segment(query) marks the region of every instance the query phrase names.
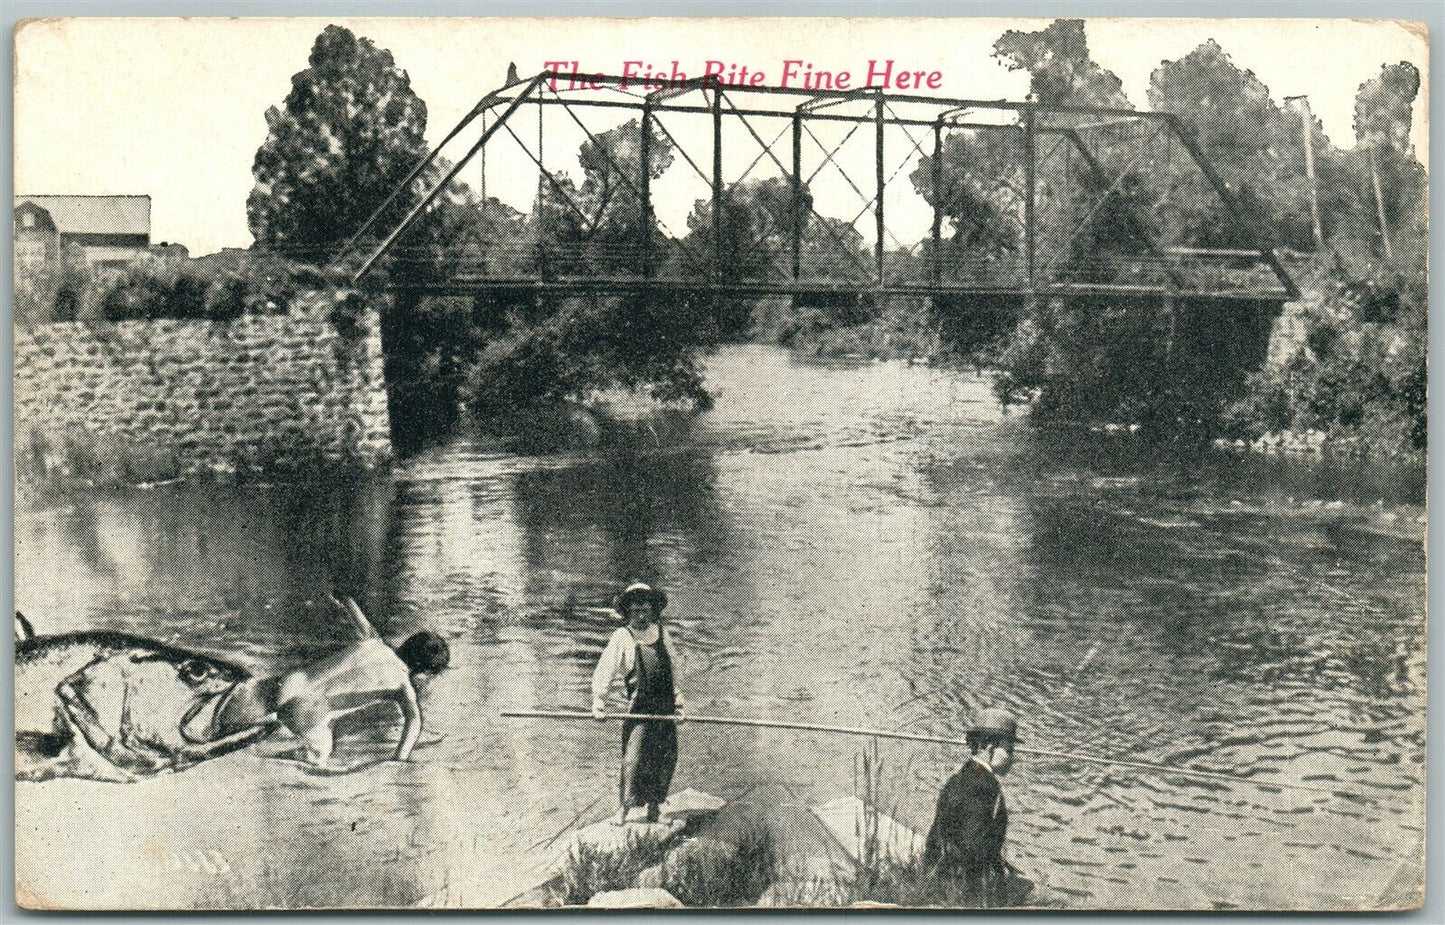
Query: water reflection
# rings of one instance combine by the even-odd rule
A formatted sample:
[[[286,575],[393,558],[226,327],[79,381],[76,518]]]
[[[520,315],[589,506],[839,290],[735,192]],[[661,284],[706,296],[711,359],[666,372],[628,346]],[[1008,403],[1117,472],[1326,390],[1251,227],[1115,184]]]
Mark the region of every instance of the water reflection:
[[[544,601],[572,597],[593,605],[604,604],[619,585],[635,579],[668,585],[673,579],[719,557],[728,542],[728,531],[715,492],[716,471],[710,458],[694,451],[653,453],[611,452],[596,461],[568,468],[522,472],[515,478],[513,512],[522,536],[522,551],[529,580],[528,596]]]

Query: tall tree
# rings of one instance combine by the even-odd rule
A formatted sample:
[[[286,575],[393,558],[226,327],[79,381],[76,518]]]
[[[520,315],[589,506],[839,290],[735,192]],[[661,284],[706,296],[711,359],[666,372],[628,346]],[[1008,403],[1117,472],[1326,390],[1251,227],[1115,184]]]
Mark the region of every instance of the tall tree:
[[[584,175],[580,185],[565,175],[543,180],[540,239],[544,243],[552,271],[574,274],[591,270],[602,272],[637,269],[644,240],[642,185],[642,134],[640,122],[636,119],[583,141],[577,155]],[[648,144],[647,167],[650,179],[658,179],[674,162],[673,144],[654,127]],[[654,247],[660,242],[654,220],[648,231]]]
[[[1133,108],[1123,91],[1120,79],[1090,58],[1083,20],[1057,20],[1045,29],[1034,32],[1008,31],[995,42],[994,54],[1012,70],[1027,70],[1030,74],[1030,100],[1047,105],[1085,105],[1115,108]]]
[[[685,240],[686,250],[681,256],[693,263],[690,272],[700,272],[729,281],[774,281],[791,276],[795,208],[793,182],[788,176],[744,181],[726,188],[719,211],[720,245],[715,243],[714,206],[710,199],[698,199],[687,219],[689,234]],[[867,279],[872,272],[871,257],[857,228],[842,220],[812,213],[813,196],[806,186],[800,190],[799,264],[802,278]]]
[[[1210,39],[1179,60],[1163,64],[1152,73],[1149,97],[1152,108],[1177,114],[1249,215],[1263,223],[1273,242],[1309,250],[1314,245],[1304,147],[1298,115],[1275,104],[1268,88],[1250,71],[1238,68],[1217,43]],[[1194,181],[1191,185],[1198,193],[1194,231],[1205,239],[1196,243],[1230,247],[1253,239],[1250,229],[1235,229],[1221,212],[1214,192]],[[1341,209],[1330,197],[1342,194],[1339,159],[1317,120],[1311,127],[1317,159],[1321,213],[1326,219]],[[1187,194],[1181,193],[1175,200],[1186,207]]]
[[[692,299],[646,293],[623,297],[606,294],[542,298],[528,304],[502,305],[480,339],[465,394],[468,406],[487,418],[507,418],[520,409],[561,400],[577,400],[597,389],[618,386],[643,389],[662,399],[707,403],[697,356],[715,340],[716,327]],[[644,149],[641,123],[636,119],[585,140],[577,153],[583,176],[580,183],[562,174],[543,179],[537,209],[527,222],[537,251],[526,271],[570,276],[634,274],[642,267],[642,250],[649,247],[659,267],[667,259],[666,238],[644,208],[642,174],[658,179],[674,162],[673,144],[654,127]]]
[[[1412,105],[1420,84],[1417,69],[1405,62],[1383,66],[1379,75],[1360,86],[1355,107],[1355,149],[1344,153],[1327,147],[1324,161],[1333,171],[1320,177],[1321,209],[1329,248],[1299,277],[1306,295],[1300,308],[1305,336],[1281,365],[1264,368],[1249,379],[1249,393],[1229,411],[1234,425],[1253,436],[1266,431],[1319,429],[1335,436],[1355,436],[1373,448],[1391,451],[1426,448],[1426,389],[1427,239],[1426,178],[1410,147]]]
[[[1354,126],[1357,143],[1375,147],[1387,146],[1402,154],[1413,154],[1413,147],[1410,141],[1414,101],[1420,88],[1420,74],[1417,68],[1407,61],[1396,64],[1382,66],[1380,75],[1360,85],[1354,108]]]
[[[1223,403],[1238,392],[1245,372],[1234,362],[1203,362],[1212,354],[1252,358],[1268,334],[1267,327],[1219,311],[1206,316],[1175,303],[1110,295],[1027,300],[1002,354],[996,390],[1004,402],[1026,401],[1040,417],[1137,423],[1163,432],[1205,434],[1213,428]],[[1087,283],[1150,283],[1159,273],[1149,259],[1149,242],[1226,244],[1230,241],[1190,241],[1192,233],[1215,234],[1222,204],[1188,154],[1166,157],[1171,140],[1153,121],[1117,120],[1043,112],[1037,117],[1045,126],[1071,128],[1079,138],[1077,152],[1063,139],[1049,144],[1036,169],[1035,211],[1041,231],[1035,246],[1040,275],[1049,279]],[[1184,112],[1197,119],[1205,148],[1266,171],[1266,187],[1273,191],[1278,114],[1261,83],[1237,70],[1212,42],[1184,61],[1166,65],[1155,74],[1154,108]],[[1044,104],[1131,108],[1118,79],[1089,59],[1082,23],[1061,20],[1041,32],[1004,34],[994,52],[1012,67],[1030,70],[1032,99]],[[1241,145],[1250,156],[1236,159],[1230,145]],[[1252,177],[1242,168],[1235,176]]]
[[[267,110],[268,137],[256,153],[253,169],[256,184],[247,202],[248,222],[257,244],[312,263],[326,263],[425,155],[426,106],[412,89],[406,72],[397,67],[390,52],[342,27],[331,25],[322,30],[311,50],[308,68],[296,74],[282,107]],[[393,205],[397,220],[415,200],[405,194]]]
[[[1420,247],[1404,246],[1402,255],[1423,251],[1424,173],[1414,158],[1411,141],[1412,107],[1420,85],[1419,71],[1407,61],[1382,67],[1380,75],[1361,84],[1356,98],[1354,123],[1358,169],[1366,177],[1377,224],[1379,249],[1388,264],[1397,263],[1392,236],[1421,236]]]
[[[688,231],[686,256],[694,262],[696,269],[729,281],[777,279],[790,273],[793,230],[793,189],[791,180],[782,176],[737,183],[725,189],[715,228],[714,203],[709,199],[698,199],[687,219]]]
[[[910,178],[917,191],[949,227],[949,234],[942,239],[938,259],[976,279],[992,278],[1007,279],[1018,273],[1017,262],[1022,251],[1024,183],[1023,152],[1016,132],[1001,130],[954,131],[944,136],[937,166],[934,155],[924,155]]]

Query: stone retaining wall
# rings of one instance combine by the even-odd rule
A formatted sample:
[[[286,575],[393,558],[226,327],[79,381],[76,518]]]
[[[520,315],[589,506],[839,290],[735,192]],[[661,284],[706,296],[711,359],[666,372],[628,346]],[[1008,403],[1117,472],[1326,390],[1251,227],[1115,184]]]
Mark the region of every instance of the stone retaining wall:
[[[15,431],[17,468],[95,478],[138,481],[203,473],[272,472],[299,469],[330,461],[374,467],[390,458],[391,446],[378,317],[355,293],[308,293],[284,315],[248,316],[231,321],[167,320],[128,321],[112,324],[68,322],[15,330]]]

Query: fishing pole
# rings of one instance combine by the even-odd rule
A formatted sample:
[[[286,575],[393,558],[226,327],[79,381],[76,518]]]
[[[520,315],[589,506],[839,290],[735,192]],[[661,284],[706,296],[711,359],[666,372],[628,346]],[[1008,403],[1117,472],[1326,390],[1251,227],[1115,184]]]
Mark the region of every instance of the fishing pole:
[[[698,715],[673,715],[609,713],[603,715],[602,720],[625,721],[678,722],[785,729],[883,738],[967,747],[967,740],[860,727],[836,726],[751,718]],[[1183,776],[1249,784],[1259,788],[1300,790],[1371,801],[1376,798],[1355,792],[1300,783],[1258,779],[1226,773],[1183,768],[1166,764],[1106,758],[1082,754],[1018,746],[1013,749],[1016,753],[1049,758],[1143,769]],[[502,711],[501,717],[558,720],[597,720],[592,713],[560,711]]]

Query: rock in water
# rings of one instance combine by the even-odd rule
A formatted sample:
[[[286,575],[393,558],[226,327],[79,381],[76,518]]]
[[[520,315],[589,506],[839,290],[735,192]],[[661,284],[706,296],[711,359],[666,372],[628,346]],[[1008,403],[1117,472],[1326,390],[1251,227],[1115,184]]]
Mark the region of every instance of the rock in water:
[[[754,905],[761,908],[799,908],[838,907],[846,905],[848,901],[845,888],[835,882],[818,879],[785,879],[770,884]]]
[[[850,856],[859,861],[872,849],[876,849],[880,857],[906,864],[922,854],[925,842],[923,837],[889,815],[867,807],[855,797],[844,797],[810,810]],[[863,833],[872,831],[872,837],[865,840]]]
[[[657,864],[641,870],[637,876],[636,885],[640,888],[666,888],[666,872],[662,864]]]
[[[670,795],[660,809],[660,815],[664,817],[689,818],[708,815],[718,812],[725,806],[725,800],[691,788],[687,788],[681,792]]]
[[[588,907],[618,909],[655,908],[683,908],[683,904],[670,893],[665,890],[656,888],[634,888],[622,890],[605,891],[595,894],[587,903]]]
[[[602,852],[611,852],[636,849],[641,846],[664,845],[672,841],[685,827],[685,821],[680,819],[670,819],[654,823],[632,822],[620,826],[609,822],[593,824],[578,831],[575,837],[575,846]]]
[[[695,890],[698,884],[710,882],[717,883],[727,882],[732,867],[738,863],[736,846],[713,838],[702,836],[683,840],[669,848],[662,862],[644,869],[637,875],[636,886],[643,888],[660,888],[687,897],[689,882]]]
[[[577,831],[568,841],[566,846],[550,868],[552,875],[560,873],[571,860],[585,853],[593,855],[649,849],[668,845],[683,831],[691,820],[715,814],[725,806],[724,800],[690,787],[670,796],[660,808],[660,821],[653,823],[631,821],[620,826],[608,821],[591,824]]]

